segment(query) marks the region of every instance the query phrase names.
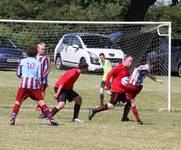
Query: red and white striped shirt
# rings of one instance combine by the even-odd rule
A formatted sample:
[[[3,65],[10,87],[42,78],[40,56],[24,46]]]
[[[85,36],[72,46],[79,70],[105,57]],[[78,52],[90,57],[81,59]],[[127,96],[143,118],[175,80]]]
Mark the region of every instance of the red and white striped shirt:
[[[49,83],[48,82],[48,75],[50,71],[51,63],[50,62],[50,58],[47,56],[43,56],[41,55],[36,57],[37,59],[41,64],[43,75],[43,79],[42,83],[45,84]]]
[[[142,65],[134,69],[134,70],[131,75],[129,80],[129,84],[136,86],[139,86],[143,84],[143,79],[150,73],[150,69],[148,64],[144,64],[146,65]]]
[[[20,79],[21,78],[20,86],[21,88],[32,89],[40,89],[41,85],[42,77],[43,73],[42,75],[41,63],[36,59],[32,57],[27,57],[29,58],[22,59],[17,69],[17,75]]]

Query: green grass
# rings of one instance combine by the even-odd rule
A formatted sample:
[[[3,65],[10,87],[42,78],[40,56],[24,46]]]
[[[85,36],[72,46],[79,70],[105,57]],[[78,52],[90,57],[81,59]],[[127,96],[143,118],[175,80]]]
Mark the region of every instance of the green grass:
[[[15,125],[14,127],[9,126],[9,121],[11,116],[12,106],[14,105],[17,89],[19,84],[19,80],[13,71],[1,71],[0,74],[0,150],[60,150],[120,150],[177,150],[181,149],[181,141],[180,143],[181,136],[181,104],[180,100],[181,94],[180,78],[176,77],[172,77],[172,112],[159,112],[158,109],[167,106],[167,102],[161,89],[162,87],[147,79],[146,80],[144,89],[137,98],[137,107],[139,108],[140,116],[144,122],[144,126],[139,126],[133,121],[125,123],[120,121],[123,110],[117,107],[115,109],[97,114],[90,123],[87,118],[88,114],[88,109],[98,105],[99,94],[98,92],[101,76],[97,75],[81,75],[75,86],[75,90],[83,97],[83,103],[81,109],[80,116],[84,123],[82,124],[75,124],[71,122],[73,111],[73,103],[67,103],[66,108],[58,113],[54,118],[58,121],[64,123],[64,125],[56,127],[45,125],[38,117],[39,113],[35,112],[36,103],[29,99],[23,103]],[[53,89],[53,85],[56,81],[63,71],[57,71],[53,69],[50,74],[49,83],[45,100],[50,107],[56,106],[56,102],[53,98],[54,93]],[[131,120],[135,120],[131,112],[129,116]],[[109,98],[107,95],[107,102]]]

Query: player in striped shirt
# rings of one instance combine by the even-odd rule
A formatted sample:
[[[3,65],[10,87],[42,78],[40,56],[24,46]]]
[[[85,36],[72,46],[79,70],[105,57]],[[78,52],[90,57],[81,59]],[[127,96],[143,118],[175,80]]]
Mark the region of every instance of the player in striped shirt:
[[[42,73],[43,78],[42,76],[42,81],[41,88],[45,96],[45,91],[48,86],[48,75],[50,71],[50,65],[51,67],[50,60],[49,56],[45,55],[45,47],[46,47],[45,43],[39,43],[37,46],[38,53],[36,57],[37,59],[41,64],[43,75]],[[41,110],[42,112],[43,115],[43,112],[40,108],[41,107],[37,106],[36,111],[40,111]]]
[[[12,117],[10,121],[10,125],[15,125],[15,120],[18,113],[21,105],[23,101],[27,99],[29,97],[37,102],[43,111],[44,113],[48,118],[50,124],[54,125],[58,125],[58,124],[52,117],[52,115],[48,107],[44,102],[41,88],[42,80],[43,75],[41,67],[41,63],[35,58],[37,54],[37,50],[35,46],[34,46],[27,50],[27,53],[28,57],[24,59],[22,59],[17,69],[17,75],[21,80],[19,88],[17,93],[15,105],[14,105],[12,113]]]
[[[143,87],[143,81],[146,76],[147,76],[152,80],[159,83],[163,83],[163,81],[158,79],[150,74],[150,70],[156,65],[156,61],[154,60],[149,60],[148,59],[147,64],[139,66],[140,67],[135,68],[128,80],[128,84],[124,86],[126,86],[126,97],[127,101],[131,101],[131,109],[135,117],[138,124],[142,124],[142,122],[139,116],[138,111],[136,107],[136,105],[135,98],[137,94],[139,94]],[[122,78],[122,82],[123,84],[123,80]]]
[[[41,64],[43,72],[42,88],[42,89],[44,93],[48,85],[48,75],[50,71],[51,64],[50,63],[50,59],[48,55],[45,55],[45,47],[46,47],[45,43],[41,43],[37,45],[37,47],[38,53],[36,57]]]
[[[101,83],[99,93],[100,91],[100,105],[103,105],[104,103],[104,90],[106,78],[109,71],[111,71],[112,68],[111,63],[109,60],[105,59],[105,54],[104,53],[101,53],[100,52],[99,57],[101,61],[101,65],[103,69],[103,77]],[[110,95],[111,94],[110,90],[107,90],[107,93]]]

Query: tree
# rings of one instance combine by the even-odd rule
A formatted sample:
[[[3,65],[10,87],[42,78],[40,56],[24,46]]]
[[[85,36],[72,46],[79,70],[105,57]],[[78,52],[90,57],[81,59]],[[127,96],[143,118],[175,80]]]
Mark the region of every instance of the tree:
[[[151,5],[152,5],[158,0],[131,0],[130,7],[129,5],[128,10],[125,16],[124,15],[124,20],[127,21],[143,21],[147,12],[147,11]],[[172,2],[171,6],[174,6],[179,4],[179,0],[172,0]]]
[[[150,6],[154,4],[157,0],[131,0],[131,2],[127,12],[125,16],[124,15],[124,20],[127,21],[143,21],[145,17],[147,11]]]

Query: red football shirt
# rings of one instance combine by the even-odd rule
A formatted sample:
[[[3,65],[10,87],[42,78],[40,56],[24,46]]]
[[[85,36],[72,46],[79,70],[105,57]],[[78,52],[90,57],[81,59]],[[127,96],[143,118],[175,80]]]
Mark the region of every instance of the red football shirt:
[[[60,76],[59,80],[55,83],[54,87],[57,88],[61,85],[63,86],[63,89],[73,89],[73,86],[76,81],[78,78],[80,74],[79,73],[77,68],[73,68],[75,69],[72,69],[66,72],[61,76]]]
[[[112,78],[112,87],[111,91],[114,92],[121,92],[119,93],[125,92],[125,88],[121,83],[121,79],[126,76],[129,76],[129,72],[127,66],[126,68],[123,64],[119,64],[119,65],[112,69],[108,74],[106,78],[106,86],[108,87],[110,80],[111,76]]]

